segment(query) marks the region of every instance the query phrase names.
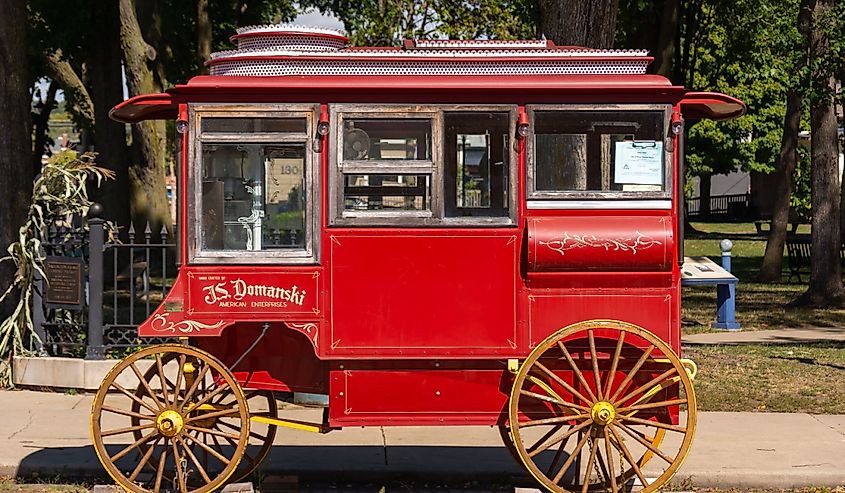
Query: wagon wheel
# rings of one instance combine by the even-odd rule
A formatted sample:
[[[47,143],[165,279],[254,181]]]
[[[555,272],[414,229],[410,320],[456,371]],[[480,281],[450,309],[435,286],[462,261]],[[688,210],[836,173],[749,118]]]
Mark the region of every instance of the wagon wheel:
[[[233,484],[247,477],[255,471],[270,452],[278,427],[252,419],[258,417],[274,419],[278,418],[278,409],[274,393],[268,390],[244,389],[244,396],[250,416],[249,441],[234,473],[226,481]],[[188,433],[222,455],[225,447],[233,447],[233,438],[220,435],[220,433],[235,433],[234,425],[225,420],[218,419],[211,422],[209,428],[218,433],[214,434],[191,428]],[[167,388],[171,393],[175,384],[170,378],[160,379],[159,375],[174,375],[180,366],[177,360],[182,356],[177,353],[168,353],[160,357],[163,372],[159,373],[158,365],[152,365],[143,376],[147,382],[161,382],[166,384]],[[212,398],[210,404],[216,408],[231,408],[236,401],[235,393],[223,393]],[[204,468],[209,457],[209,452],[197,444],[198,450],[194,450]],[[143,399],[149,395],[145,386],[139,386],[134,395]],[[139,401],[132,401],[132,411],[139,414],[142,409]],[[157,456],[154,451],[151,459],[146,465],[155,470]],[[152,389],[160,399],[164,396],[157,387]],[[142,431],[134,431],[135,439],[141,439]],[[132,417],[134,427],[140,424],[138,417]],[[204,391],[209,381],[200,384],[200,389]],[[146,451],[146,447],[143,443],[140,447],[142,456]],[[164,478],[170,480],[173,476],[164,471]],[[186,360],[186,363],[194,364],[195,362]]]
[[[219,487],[235,472],[249,440],[249,417],[246,399],[231,373],[213,356],[195,348],[170,344],[146,348],[124,359],[111,370],[102,383],[94,400],[91,422],[94,447],[99,459],[110,476],[123,488],[134,493],[156,492],[166,489],[188,493],[207,493]],[[195,436],[196,431],[204,432],[218,440],[230,440],[230,446],[214,448]],[[232,426],[236,431],[218,432],[215,425],[224,422]],[[143,360],[149,361],[153,370],[142,374]],[[217,404],[225,400],[232,401],[224,406]]]
[[[613,493],[630,489],[650,493],[668,482],[680,466],[689,450],[696,423],[695,397],[690,377],[679,359],[665,342],[638,326],[618,321],[594,320],[571,325],[551,335],[533,350],[518,371],[510,396],[509,419],[514,446],[523,463],[531,474],[550,491],[565,492],[608,489]],[[677,412],[678,425],[672,424],[671,416]],[[647,470],[644,465],[651,457],[656,457]],[[674,435],[673,440],[662,440],[666,433]]]

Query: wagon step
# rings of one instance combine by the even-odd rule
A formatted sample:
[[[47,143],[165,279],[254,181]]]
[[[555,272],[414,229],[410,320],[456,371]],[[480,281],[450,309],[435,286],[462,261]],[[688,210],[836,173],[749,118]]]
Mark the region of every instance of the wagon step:
[[[299,430],[324,434],[331,430],[326,424],[320,423],[315,423],[297,420],[281,418],[272,418],[264,416],[254,415],[250,415],[250,421]]]

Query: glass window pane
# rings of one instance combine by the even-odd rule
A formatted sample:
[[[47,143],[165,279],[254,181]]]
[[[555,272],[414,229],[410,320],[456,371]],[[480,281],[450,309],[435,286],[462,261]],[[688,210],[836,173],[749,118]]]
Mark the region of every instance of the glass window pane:
[[[202,157],[201,250],[256,250],[305,248],[305,144],[272,145],[260,144],[203,144]]]
[[[227,118],[227,117],[215,118],[205,117],[201,119],[203,132],[236,133],[266,133],[270,132],[281,133],[306,133],[306,118]]]
[[[508,200],[509,152],[510,115],[506,112],[452,112],[444,114],[445,199],[447,216],[507,216]]]
[[[603,111],[539,111],[535,113],[534,130],[534,187],[536,191],[601,191],[662,192],[665,185],[665,173],[663,113],[656,111],[613,112]]]
[[[371,174],[367,175],[344,175],[344,210],[350,211],[367,210],[406,211],[423,211],[430,210],[430,175],[394,175]]]
[[[431,160],[431,122],[427,119],[349,119],[344,121],[343,140],[343,160]]]

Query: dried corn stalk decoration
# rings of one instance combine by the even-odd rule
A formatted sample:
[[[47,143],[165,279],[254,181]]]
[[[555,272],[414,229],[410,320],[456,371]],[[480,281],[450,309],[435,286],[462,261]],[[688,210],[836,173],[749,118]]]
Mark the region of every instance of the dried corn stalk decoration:
[[[17,268],[12,283],[0,296],[0,302],[16,292],[20,297],[12,314],[0,324],[0,358],[7,363],[0,370],[0,385],[12,386],[11,357],[27,353],[24,343],[25,337],[38,338],[32,330],[32,312],[30,308],[36,271],[49,283],[43,267],[44,258],[41,248],[49,226],[59,223],[69,224],[74,216],[84,216],[93,202],[88,198],[87,182],[88,178],[95,178],[98,188],[104,179],[114,179],[114,171],[95,165],[95,153],[78,154],[73,151],[65,151],[51,157],[43,167],[41,175],[34,182],[32,201],[24,224],[20,227],[18,241],[9,245],[6,256],[0,262],[13,261]],[[104,227],[111,238],[114,234],[114,228],[107,222]]]

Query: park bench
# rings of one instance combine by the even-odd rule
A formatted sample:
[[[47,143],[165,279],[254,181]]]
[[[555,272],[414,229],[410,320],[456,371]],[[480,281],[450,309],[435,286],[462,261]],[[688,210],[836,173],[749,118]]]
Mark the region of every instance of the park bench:
[[[755,220],[754,223],[757,234],[762,234],[767,233],[771,231],[771,220]],[[797,234],[798,227],[802,224],[800,221],[789,221],[790,229],[790,233],[794,235]]]
[[[801,277],[802,273],[809,275],[811,266],[811,237],[807,236],[798,237],[794,236],[790,237],[788,236],[785,241],[787,256],[787,263],[790,273],[787,282],[791,282],[794,277],[797,277],[799,283],[803,282]],[[840,247],[840,260],[845,266],[845,242]]]

